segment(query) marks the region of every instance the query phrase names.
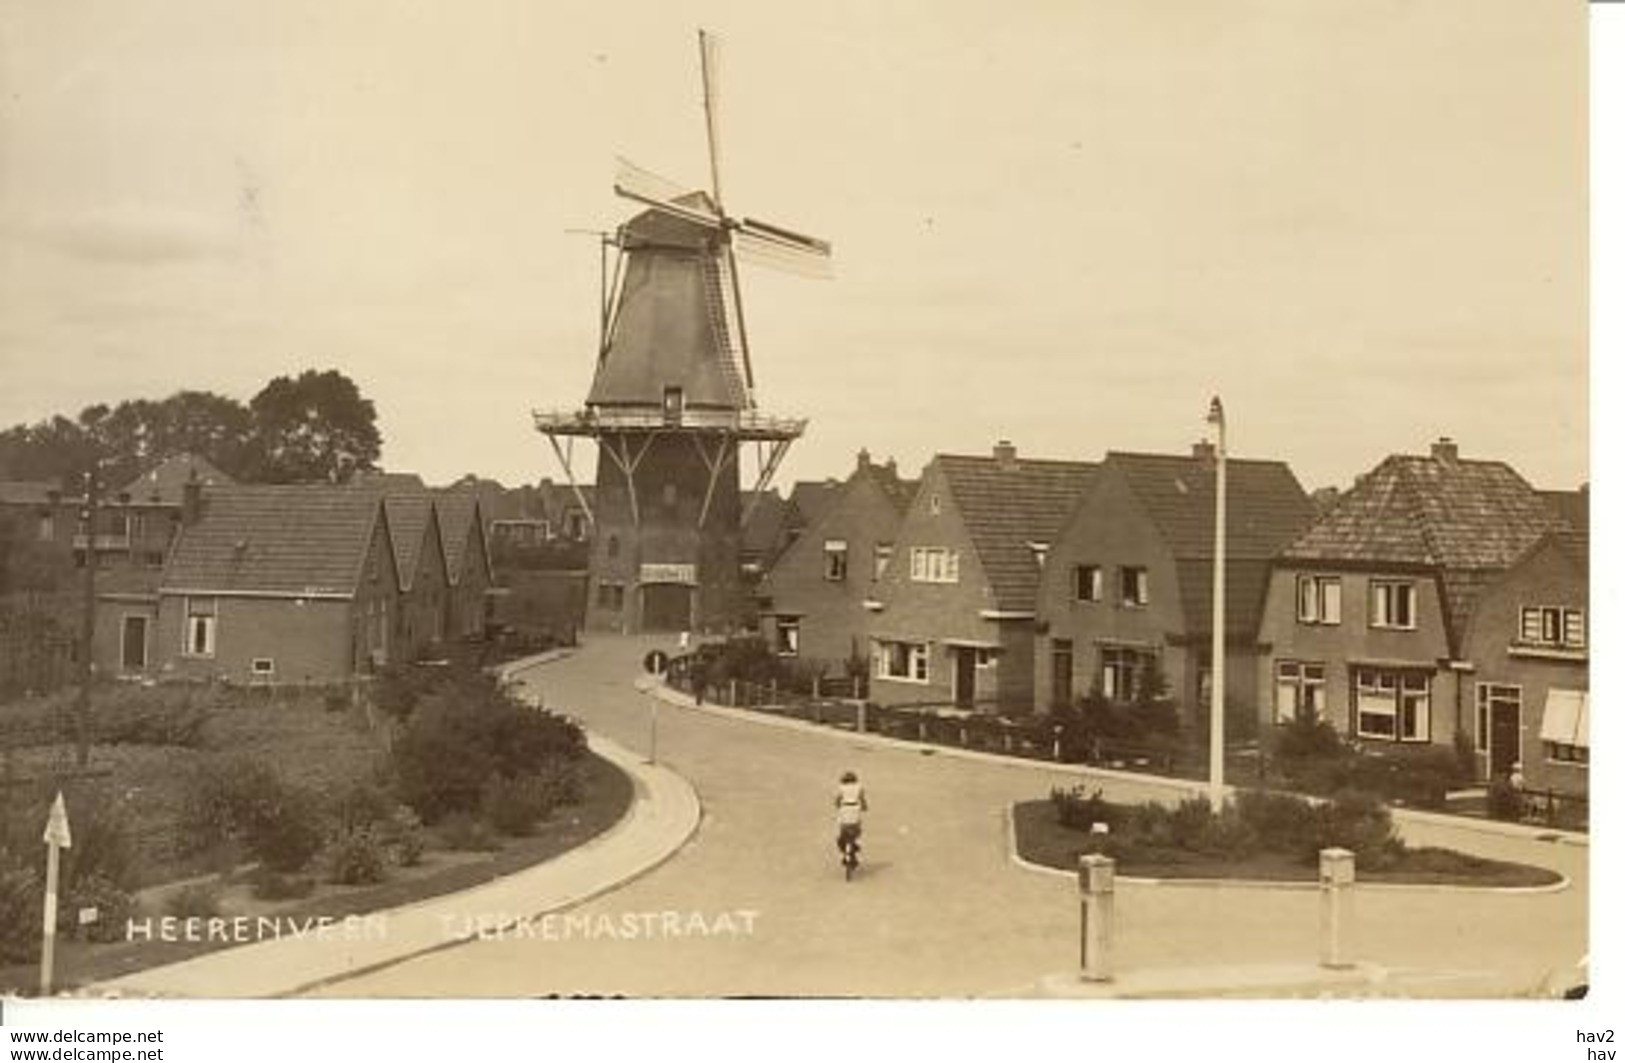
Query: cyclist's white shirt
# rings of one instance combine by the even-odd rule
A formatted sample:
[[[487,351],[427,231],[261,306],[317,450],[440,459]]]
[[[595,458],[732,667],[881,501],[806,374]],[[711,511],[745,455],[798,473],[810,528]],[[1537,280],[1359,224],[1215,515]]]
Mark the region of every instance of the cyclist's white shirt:
[[[838,824],[843,826],[861,824],[864,807],[866,803],[865,796],[861,783],[841,783],[838,788],[836,797],[837,819]]]

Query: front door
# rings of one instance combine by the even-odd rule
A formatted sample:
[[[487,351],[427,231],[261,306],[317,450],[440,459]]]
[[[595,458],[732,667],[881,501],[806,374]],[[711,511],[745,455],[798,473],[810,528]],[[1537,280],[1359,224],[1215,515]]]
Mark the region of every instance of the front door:
[[[1052,688],[1051,711],[1060,711],[1069,708],[1072,702],[1073,649],[1071,640],[1054,640],[1052,651]]]
[[[974,707],[976,694],[975,685],[976,672],[975,668],[976,650],[970,647],[961,646],[953,648],[955,657],[954,703],[957,707],[969,709]]]
[[[1520,705],[1499,699],[1491,704],[1489,756],[1490,760],[1489,778],[1504,778],[1510,775],[1512,764],[1520,760]]]
[[[123,618],[121,660],[123,670],[127,672],[140,672],[145,670],[147,663],[147,628],[148,618],[140,615],[130,615]]]

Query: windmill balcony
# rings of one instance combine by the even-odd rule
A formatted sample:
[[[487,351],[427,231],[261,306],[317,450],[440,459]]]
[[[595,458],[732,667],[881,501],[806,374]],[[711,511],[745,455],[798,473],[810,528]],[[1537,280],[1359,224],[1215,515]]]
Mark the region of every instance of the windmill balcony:
[[[534,422],[539,432],[560,435],[595,435],[606,430],[614,431],[678,428],[734,432],[746,439],[792,439],[800,436],[806,425],[806,419],[774,416],[755,411],[707,410],[689,407],[674,417],[662,409],[605,410],[589,408],[565,411],[533,411]]]

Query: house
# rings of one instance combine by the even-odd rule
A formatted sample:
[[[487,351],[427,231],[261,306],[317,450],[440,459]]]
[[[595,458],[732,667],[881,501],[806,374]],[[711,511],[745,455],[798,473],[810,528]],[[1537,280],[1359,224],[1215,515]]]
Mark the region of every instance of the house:
[[[484,636],[492,608],[491,601],[496,584],[486,529],[486,521],[480,497],[472,493],[450,489],[435,493],[435,509],[440,539],[445,554],[448,583],[447,611],[443,627],[446,637],[468,639]]]
[[[395,613],[394,642],[402,660],[417,660],[447,637],[451,597],[451,584],[436,503],[426,490],[386,490],[383,496],[397,570],[401,577],[399,607]]]
[[[758,585],[763,575],[774,565],[789,543],[788,524],[790,509],[788,502],[775,487],[762,492],[743,519],[739,556],[742,571],[749,582],[754,586]]]
[[[892,562],[898,529],[917,485],[899,478],[895,463],[875,464],[866,450],[859,452],[855,469],[821,513],[781,555],[762,580],[759,588],[762,634],[781,656],[806,662],[819,672],[841,675],[850,660],[867,661],[872,611],[866,606],[875,600],[877,586]]]
[[[1518,763],[1528,788],[1582,796],[1589,792],[1589,684],[1588,535],[1582,530],[1556,530],[1543,535],[1501,575],[1483,588],[1463,633],[1464,656],[1470,665],[1473,746],[1485,778],[1505,778]]]
[[[144,671],[161,677],[217,678],[240,683],[301,683],[333,681],[405,659],[396,634],[401,604],[401,577],[384,500],[374,491],[325,485],[229,486],[206,492],[196,483],[189,486],[181,528],[163,571],[153,612],[128,611],[112,620],[126,642],[125,659],[133,659],[131,640],[144,639]]]
[[[1567,526],[1539,494],[1505,462],[1461,459],[1456,444],[1444,438],[1426,456],[1392,455],[1362,477],[1275,560],[1259,629],[1258,689],[1274,693],[1260,700],[1261,721],[1278,724],[1306,715],[1330,721],[1341,732],[1366,743],[1452,744],[1457,734],[1474,739],[1475,672],[1463,640],[1485,589],[1500,579],[1547,533]]]
[[[1170,696],[1190,714],[1207,704],[1211,659],[1216,462],[1211,444],[1198,444],[1189,455],[1108,452],[1092,485],[1051,543],[1038,590],[1037,704],[1049,710],[1069,706],[1079,694],[1097,692],[1114,701],[1130,702],[1147,693]],[[1313,504],[1284,462],[1229,458],[1226,462],[1226,700],[1251,709],[1257,704],[1256,634],[1273,556],[1309,526]],[[1167,684],[1164,691],[1148,691],[1145,686],[1155,672]]]
[[[1008,441],[999,441],[991,456],[937,455],[927,466],[896,534],[891,558],[876,581],[870,625],[871,698],[878,703],[936,705],[1013,713],[1031,711],[1034,699],[1034,638],[1039,579],[1045,553],[1093,479],[1098,466],[1082,462],[1023,458]]]

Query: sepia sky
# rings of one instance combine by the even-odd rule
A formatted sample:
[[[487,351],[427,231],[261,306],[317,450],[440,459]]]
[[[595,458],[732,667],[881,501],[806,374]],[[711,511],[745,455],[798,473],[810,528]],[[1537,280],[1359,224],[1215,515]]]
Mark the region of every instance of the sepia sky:
[[[1006,436],[1028,455],[1095,459],[1106,449],[1181,450],[1202,433],[1210,393],[1224,395],[1235,454],[1286,458],[1307,487],[1344,483],[1385,456],[1453,435],[1465,455],[1506,458],[1539,486],[1575,486],[1587,476],[1585,6],[1573,0],[1121,0],[535,3],[530,0],[336,4],[328,0],[0,0],[0,427],[103,402],[203,387],[246,399],[272,376],[311,367],[345,370],[378,405],[386,466],[442,482],[472,470],[513,483],[559,473],[528,412],[583,400],[596,348],[597,247],[568,228],[611,228],[627,211],[610,191],[616,153],[697,188],[707,177],[695,27],[722,35],[722,171],[731,209],[833,240],[836,278],[826,282],[745,267],[746,308],[762,406],[812,419],[784,471],[792,478],[844,474],[861,445],[913,472],[935,451],[979,452]]]

